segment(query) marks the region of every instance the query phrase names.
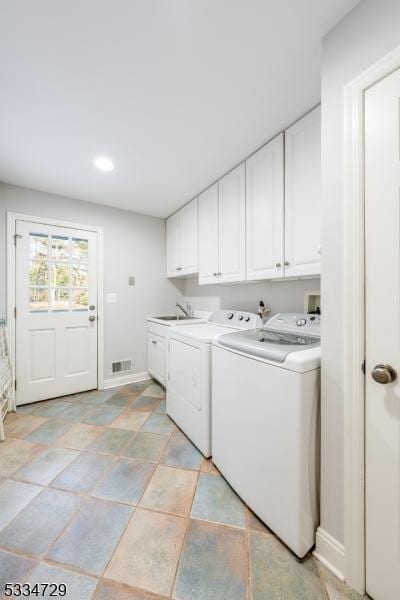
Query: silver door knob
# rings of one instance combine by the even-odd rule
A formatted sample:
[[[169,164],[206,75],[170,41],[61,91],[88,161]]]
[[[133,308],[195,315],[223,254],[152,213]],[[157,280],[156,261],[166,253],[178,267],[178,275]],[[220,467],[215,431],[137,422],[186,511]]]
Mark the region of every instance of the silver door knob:
[[[96,319],[96,317],[92,315],[90,317],[89,315],[89,320],[90,322],[94,322]]]
[[[397,374],[395,370],[390,365],[384,364],[377,364],[372,370],[371,374],[373,379],[378,383],[383,384],[387,384],[392,382],[397,379]]]

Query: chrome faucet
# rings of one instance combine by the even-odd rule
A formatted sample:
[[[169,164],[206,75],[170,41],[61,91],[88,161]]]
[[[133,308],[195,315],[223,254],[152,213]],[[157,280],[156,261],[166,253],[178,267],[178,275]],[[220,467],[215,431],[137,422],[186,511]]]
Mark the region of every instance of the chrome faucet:
[[[187,318],[191,317],[191,308],[189,304],[185,305],[187,306],[186,310],[179,302],[176,302],[176,307],[181,309],[181,310]]]

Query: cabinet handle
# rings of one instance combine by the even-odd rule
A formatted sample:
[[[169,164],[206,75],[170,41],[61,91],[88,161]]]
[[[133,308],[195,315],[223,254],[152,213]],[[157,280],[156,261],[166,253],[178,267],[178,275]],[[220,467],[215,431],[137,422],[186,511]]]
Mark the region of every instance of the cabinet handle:
[[[276,263],[276,268],[280,269],[281,267],[281,263],[279,262]]]
[[[157,344],[157,342],[153,340],[152,339],[152,344]]]
[[[289,266],[290,264],[290,262],[289,261],[285,261],[284,264],[285,266]]]
[[[320,244],[317,248],[317,251],[320,256],[322,253],[321,246]]]
[[[218,273],[214,272],[213,275],[215,277],[219,276],[218,275]]]
[[[222,277],[222,273],[220,271],[217,275],[221,277]]]
[[[177,267],[176,270],[178,271],[182,270],[182,267]]]

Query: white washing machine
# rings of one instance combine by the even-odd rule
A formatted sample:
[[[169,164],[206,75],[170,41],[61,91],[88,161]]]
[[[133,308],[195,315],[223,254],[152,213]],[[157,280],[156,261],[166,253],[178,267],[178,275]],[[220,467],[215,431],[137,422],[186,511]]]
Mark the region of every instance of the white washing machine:
[[[320,315],[290,314],[276,314],[264,328],[221,336],[213,342],[212,361],[212,439],[213,461],[239,495],[267,526],[271,528],[300,558],[304,557],[314,544],[319,515],[318,505],[320,362]]]
[[[169,332],[167,362],[167,378],[166,409],[168,414],[206,457],[211,456],[211,342],[220,336],[234,330],[252,329],[263,325],[260,317],[254,314],[241,311],[225,310],[220,310],[211,314],[207,323],[176,327]]]

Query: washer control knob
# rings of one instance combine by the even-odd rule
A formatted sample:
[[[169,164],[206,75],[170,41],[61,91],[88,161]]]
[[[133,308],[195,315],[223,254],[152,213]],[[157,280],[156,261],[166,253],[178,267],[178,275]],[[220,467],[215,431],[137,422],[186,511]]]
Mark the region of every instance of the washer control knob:
[[[246,316],[245,319],[246,322],[249,322],[250,320],[250,316]]]
[[[299,326],[304,326],[306,323],[306,319],[298,319],[296,323]]]
[[[244,317],[243,315],[239,315],[238,318],[239,321],[242,321]]]
[[[234,314],[232,312],[227,314],[227,319],[230,320],[233,318]]]

